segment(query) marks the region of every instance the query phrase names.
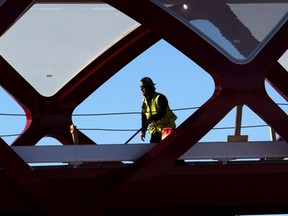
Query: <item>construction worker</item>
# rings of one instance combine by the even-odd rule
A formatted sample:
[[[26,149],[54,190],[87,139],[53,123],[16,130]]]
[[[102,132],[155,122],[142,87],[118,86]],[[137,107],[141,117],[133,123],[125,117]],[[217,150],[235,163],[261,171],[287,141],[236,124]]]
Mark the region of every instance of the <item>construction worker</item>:
[[[177,116],[170,110],[166,96],[160,93],[156,92],[155,84],[150,77],[145,77],[140,80],[140,87],[144,98],[142,102],[142,112],[141,119],[142,123],[141,134],[141,140],[145,142],[146,132],[149,125],[149,132],[151,135],[150,143],[157,143],[161,141],[161,133],[163,128],[168,128],[175,129],[176,125],[175,123]]]

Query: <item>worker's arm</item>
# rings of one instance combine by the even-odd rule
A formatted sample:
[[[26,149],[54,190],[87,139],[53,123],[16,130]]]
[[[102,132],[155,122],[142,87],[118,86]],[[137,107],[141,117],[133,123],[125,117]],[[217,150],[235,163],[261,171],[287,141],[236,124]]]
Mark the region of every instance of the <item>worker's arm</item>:
[[[146,132],[147,129],[149,124],[147,122],[147,118],[144,112],[142,112],[141,115],[142,128],[141,129],[142,132]]]
[[[144,141],[145,141],[146,133],[148,127],[147,118],[145,114],[145,112],[146,108],[144,102],[142,105],[141,120],[141,140]]]

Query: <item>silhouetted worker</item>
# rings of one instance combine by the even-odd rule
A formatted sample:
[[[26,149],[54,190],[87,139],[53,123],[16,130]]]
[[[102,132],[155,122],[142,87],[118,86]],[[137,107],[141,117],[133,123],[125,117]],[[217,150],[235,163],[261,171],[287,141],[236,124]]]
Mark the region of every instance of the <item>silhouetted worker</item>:
[[[149,132],[151,135],[150,143],[156,143],[161,141],[161,133],[163,128],[168,128],[175,129],[176,126],[175,121],[177,117],[171,110],[168,103],[166,96],[160,93],[156,92],[155,83],[153,83],[152,79],[148,77],[145,77],[140,80],[140,87],[143,94],[144,98],[142,102],[142,114],[141,119],[142,123],[141,136],[141,140],[145,142],[146,132],[149,125]]]

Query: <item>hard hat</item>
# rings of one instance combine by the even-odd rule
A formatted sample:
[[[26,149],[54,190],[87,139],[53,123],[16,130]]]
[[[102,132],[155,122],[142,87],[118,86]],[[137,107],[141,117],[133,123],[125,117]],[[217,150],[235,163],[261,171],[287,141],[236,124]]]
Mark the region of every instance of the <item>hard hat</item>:
[[[145,77],[141,79],[140,82],[140,87],[145,86],[153,86],[157,84],[153,83],[152,79],[148,77]]]

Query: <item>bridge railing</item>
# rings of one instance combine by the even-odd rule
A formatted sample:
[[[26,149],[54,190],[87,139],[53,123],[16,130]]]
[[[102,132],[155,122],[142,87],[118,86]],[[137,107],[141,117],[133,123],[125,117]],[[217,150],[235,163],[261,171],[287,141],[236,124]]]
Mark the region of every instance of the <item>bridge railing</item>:
[[[12,146],[12,148],[22,159],[28,163],[53,163],[58,162],[71,163],[80,162],[98,162],[121,161],[134,161],[153,148],[155,144],[126,144],[128,145],[120,144],[104,144],[102,145],[66,145],[44,146]],[[179,158],[181,160],[207,160],[212,159],[225,161],[237,159],[273,158],[284,158],[288,157],[288,144],[284,141],[259,141],[255,142],[201,142],[196,144]]]

